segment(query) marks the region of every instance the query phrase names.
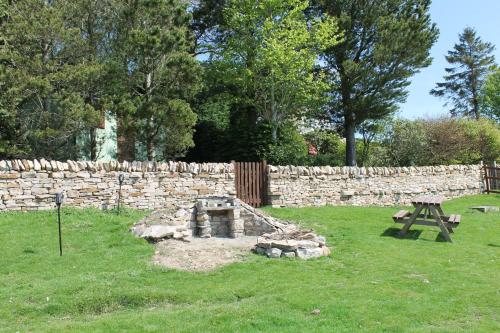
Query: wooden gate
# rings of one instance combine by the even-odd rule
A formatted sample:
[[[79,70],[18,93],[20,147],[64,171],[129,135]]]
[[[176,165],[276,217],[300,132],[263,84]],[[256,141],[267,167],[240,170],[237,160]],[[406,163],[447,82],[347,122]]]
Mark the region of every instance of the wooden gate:
[[[237,197],[241,200],[253,207],[260,207],[266,204],[267,188],[267,161],[261,161],[259,162],[233,162],[235,170],[235,182]]]
[[[484,179],[486,187],[486,191],[488,194],[491,193],[500,193],[500,167],[497,167],[495,162],[492,166],[484,166]]]

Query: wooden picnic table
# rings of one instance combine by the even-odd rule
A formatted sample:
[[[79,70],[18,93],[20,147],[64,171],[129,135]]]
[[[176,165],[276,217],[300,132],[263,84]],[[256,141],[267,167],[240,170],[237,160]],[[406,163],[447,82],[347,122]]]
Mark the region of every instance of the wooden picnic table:
[[[413,224],[431,226],[438,226],[441,230],[443,236],[447,241],[452,242],[450,235],[450,233],[453,233],[453,229],[459,225],[462,216],[454,214],[449,216],[444,214],[441,206],[444,199],[442,196],[426,195],[415,197],[411,202],[415,209],[412,213],[405,210],[401,210],[393,216],[394,222],[405,224],[399,233],[402,237],[407,233]]]

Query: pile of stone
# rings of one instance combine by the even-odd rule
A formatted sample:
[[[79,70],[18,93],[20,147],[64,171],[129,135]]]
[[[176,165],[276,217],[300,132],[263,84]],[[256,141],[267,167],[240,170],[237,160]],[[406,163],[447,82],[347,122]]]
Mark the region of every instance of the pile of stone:
[[[258,238],[257,243],[253,250],[256,253],[266,255],[270,258],[275,258],[286,257],[290,258],[297,257],[301,259],[306,259],[317,258],[323,256],[329,256],[331,252],[327,246],[325,237],[317,235],[311,231],[306,231],[298,229],[295,225],[288,224],[286,228],[273,233],[264,234]]]
[[[132,232],[135,236],[140,237],[152,242],[158,242],[167,239],[174,239],[189,242],[192,236],[192,232],[189,228],[192,214],[192,211],[184,208],[179,208],[175,209],[169,209],[159,210],[154,212],[134,225],[131,229]]]

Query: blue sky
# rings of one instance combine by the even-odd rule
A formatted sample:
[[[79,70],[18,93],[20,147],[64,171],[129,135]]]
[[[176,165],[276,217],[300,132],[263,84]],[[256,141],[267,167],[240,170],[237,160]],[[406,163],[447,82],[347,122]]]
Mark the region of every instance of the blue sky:
[[[412,83],[409,87],[409,96],[406,103],[401,105],[399,116],[412,119],[423,117],[431,117],[448,114],[448,109],[443,104],[443,100],[430,95],[429,91],[433,88],[436,82],[441,82],[447,63],[444,56],[458,40],[458,35],[467,26],[473,27],[484,41],[492,42],[496,47],[495,54],[496,62],[500,63],[500,0],[433,0],[431,11],[432,18],[440,30],[440,35],[438,40],[431,50],[433,61],[432,65],[424,69],[412,78]]]

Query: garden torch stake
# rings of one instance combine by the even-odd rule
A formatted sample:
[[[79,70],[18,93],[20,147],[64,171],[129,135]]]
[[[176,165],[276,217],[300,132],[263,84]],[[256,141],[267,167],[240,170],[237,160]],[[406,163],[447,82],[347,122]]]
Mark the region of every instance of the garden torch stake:
[[[62,256],[62,242],[61,229],[60,210],[63,199],[63,194],[61,191],[60,193],[56,193],[56,202],[58,214],[58,223],[59,241],[59,248],[60,256]]]
[[[120,212],[120,208],[121,194],[121,189],[124,178],[124,177],[123,173],[120,173],[118,177],[119,185],[118,201],[117,208],[117,213],[119,216]]]

